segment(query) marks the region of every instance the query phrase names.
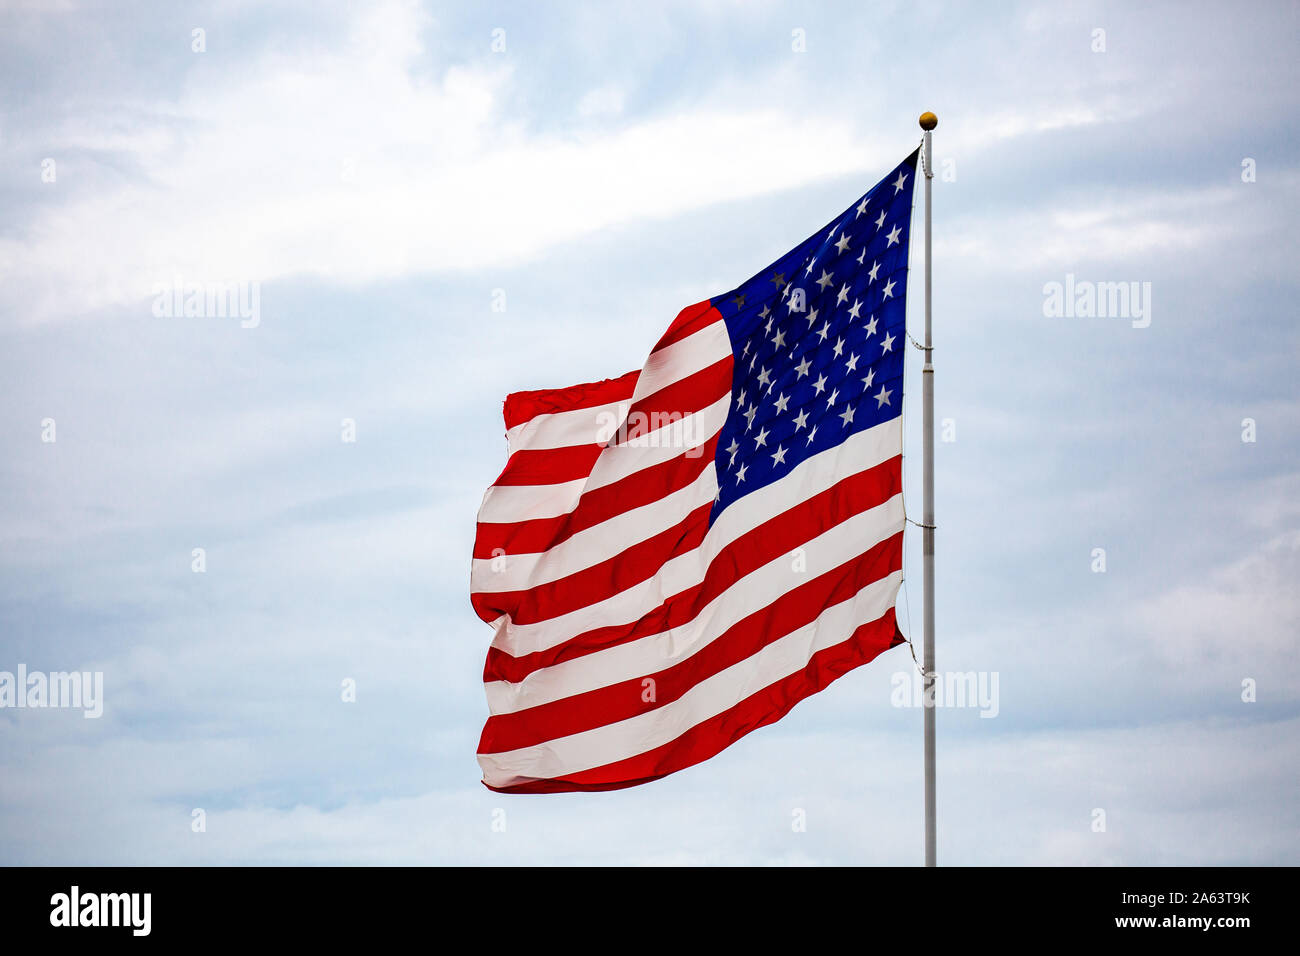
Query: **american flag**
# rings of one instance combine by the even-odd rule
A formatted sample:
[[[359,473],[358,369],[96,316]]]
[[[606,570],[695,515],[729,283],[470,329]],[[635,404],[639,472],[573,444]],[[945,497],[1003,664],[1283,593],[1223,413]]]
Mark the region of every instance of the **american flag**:
[[[893,609],[902,577],[901,419],[909,234],[916,152],[820,231],[738,287],[681,311],[638,372],[575,387],[510,394],[504,407],[509,460],[479,510],[471,583],[472,606],[495,631],[483,673],[490,712],[477,750],[486,786],[506,793],[617,789],[651,781],[709,758],[752,730],[780,719],[798,702],[902,640]]]

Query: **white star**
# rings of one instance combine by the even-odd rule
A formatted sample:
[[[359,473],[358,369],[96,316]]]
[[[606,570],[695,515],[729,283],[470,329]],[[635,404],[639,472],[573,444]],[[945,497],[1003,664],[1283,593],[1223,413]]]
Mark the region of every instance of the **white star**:
[[[839,305],[847,300],[848,288],[847,284],[844,284],[837,297],[836,305]]]
[[[853,423],[854,410],[851,406],[847,406],[845,411],[838,416],[843,420],[846,427]]]
[[[769,433],[764,427],[755,438],[756,447],[761,447],[765,446],[766,439]]]
[[[860,318],[860,308],[861,304],[860,300],[855,299],[853,306],[850,308],[849,313],[851,318],[855,320]]]
[[[865,213],[868,202],[867,198],[863,198],[860,204],[858,205],[855,219]]]
[[[738,408],[744,406],[746,403],[746,391],[742,390],[738,399]]]
[[[866,327],[866,336],[868,339],[877,331],[877,321],[873,315],[872,315]]]
[[[806,270],[806,274],[810,274],[813,269],[816,258],[816,253],[810,259],[807,266]]]
[[[895,226],[892,231],[888,235],[887,248],[898,243],[901,231],[899,227]]]
[[[769,318],[766,324],[764,329],[765,333],[770,333],[772,325],[773,319]]]
[[[743,482],[747,468],[747,465],[742,465],[738,471],[736,477],[738,483]]]
[[[880,392],[874,396],[878,402],[878,408],[889,403],[890,399],[891,391],[886,389],[882,386]]]
[[[865,253],[866,251],[865,245],[856,261],[861,266],[864,262]]]
[[[826,287],[832,283],[832,277],[830,273],[823,269],[822,275],[816,283],[823,292]]]
[[[761,318],[767,318],[770,314],[770,310],[769,306],[765,305],[763,309],[760,311],[759,316]]]
[[[838,389],[834,389],[828,398],[827,405],[828,409],[833,406],[838,397]]]
[[[758,384],[761,386],[769,384],[771,380],[769,370],[762,368],[758,377]]]
[[[856,370],[856,366],[859,356],[855,354],[851,354],[847,364],[847,371],[850,372]]]
[[[868,374],[862,380],[866,389],[869,389],[874,380],[874,369],[869,369]]]
[[[796,368],[797,373],[797,380],[807,375],[810,367],[810,362],[805,357]]]
[[[901,191],[906,180],[906,175],[900,170],[899,179],[893,184],[895,188],[896,194]]]
[[[887,299],[893,296],[893,289],[896,283],[892,280],[889,280],[886,284],[883,290],[883,298]]]
[[[779,328],[773,341],[774,347],[779,349],[785,345],[784,334]]]
[[[829,328],[829,323],[825,322],[822,327],[817,333],[821,341],[825,340],[827,336]]]
[[[807,440],[807,444],[811,444],[815,438],[817,427],[818,426],[814,426],[811,430]]]
[[[738,443],[733,436],[733,438],[729,446],[724,450],[731,455],[734,456],[739,449]]]
[[[834,244],[841,254],[849,247],[849,239],[847,235],[842,235],[838,241]]]
[[[892,351],[892,345],[895,339],[891,334],[887,334],[882,343],[882,353]]]
[[[837,341],[834,347],[834,357],[841,357],[844,344],[843,338],[837,338]]]
[[[775,406],[778,414],[786,413],[789,399],[783,392],[778,398],[775,403]]]
[[[807,418],[808,416],[806,411],[801,411],[795,419],[795,430],[797,431],[802,429],[806,424]]]
[[[826,375],[821,375],[813,384],[817,394],[820,395],[824,389],[826,382]]]
[[[745,412],[743,417],[745,417],[747,421],[747,430],[752,427],[752,423],[757,411],[757,407],[751,405],[749,409]]]
[[[877,230],[883,226],[885,219],[885,213],[883,209],[882,210],[879,217],[875,224],[877,228]]]
[[[784,464],[784,458],[786,451],[784,448],[779,446],[777,452],[772,456],[774,460],[774,466],[777,465]]]
[[[873,282],[876,280],[879,267],[879,262],[873,262],[873,266],[868,274],[869,282]]]
[[[818,314],[818,310],[814,308],[809,312],[808,319],[810,327],[815,323]]]

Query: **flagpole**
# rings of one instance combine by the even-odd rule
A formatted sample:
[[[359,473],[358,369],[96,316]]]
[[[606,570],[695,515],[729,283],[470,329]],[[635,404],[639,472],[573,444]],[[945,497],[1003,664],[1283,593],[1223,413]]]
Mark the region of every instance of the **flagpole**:
[[[923,422],[923,594],[924,612],[923,651],[924,686],[923,702],[924,716],[924,776],[925,866],[936,867],[936,791],[934,606],[934,410],[931,309],[931,292],[932,132],[938,122],[934,112],[925,112],[918,119],[923,132],[923,168],[925,179],[925,217],[924,330],[923,347],[925,359],[922,374]]]

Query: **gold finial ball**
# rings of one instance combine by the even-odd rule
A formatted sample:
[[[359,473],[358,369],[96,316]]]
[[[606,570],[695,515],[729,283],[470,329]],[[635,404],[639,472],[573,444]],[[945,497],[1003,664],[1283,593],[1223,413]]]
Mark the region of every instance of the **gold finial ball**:
[[[936,128],[938,123],[937,116],[932,112],[927,111],[921,114],[919,118],[919,125],[923,130],[930,131]]]

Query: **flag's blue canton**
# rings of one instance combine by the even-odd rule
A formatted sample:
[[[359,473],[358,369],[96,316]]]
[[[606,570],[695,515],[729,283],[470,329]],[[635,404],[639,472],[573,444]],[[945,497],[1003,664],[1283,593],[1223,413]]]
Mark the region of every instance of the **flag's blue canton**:
[[[715,460],[719,487],[710,522],[736,499],[783,477],[806,458],[840,444],[849,436],[901,414],[903,361],[906,348],[905,305],[912,198],[917,156],[915,152],[855,204],[804,243],[731,292],[711,300],[726,321],[735,359],[730,412],[721,432]]]

